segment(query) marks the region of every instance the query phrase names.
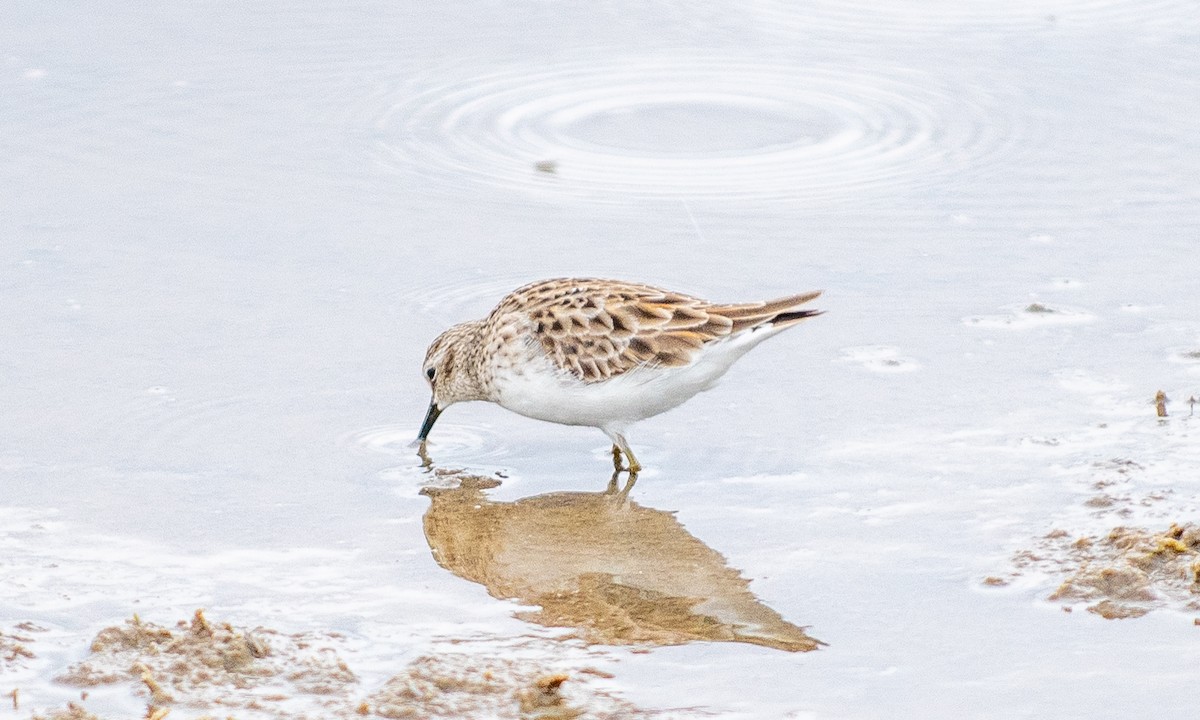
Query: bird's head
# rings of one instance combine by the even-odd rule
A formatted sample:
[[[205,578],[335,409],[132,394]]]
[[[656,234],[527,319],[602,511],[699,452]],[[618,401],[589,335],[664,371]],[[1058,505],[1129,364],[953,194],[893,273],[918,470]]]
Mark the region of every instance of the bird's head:
[[[429,408],[418,435],[418,441],[424,442],[437,419],[447,407],[457,402],[486,399],[480,384],[477,361],[480,356],[482,321],[474,321],[453,326],[438,336],[428,348],[422,367],[422,371],[433,392]]]

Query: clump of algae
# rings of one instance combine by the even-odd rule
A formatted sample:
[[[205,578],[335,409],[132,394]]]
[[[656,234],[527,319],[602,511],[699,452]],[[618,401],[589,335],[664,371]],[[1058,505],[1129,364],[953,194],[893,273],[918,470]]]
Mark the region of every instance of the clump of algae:
[[[1095,601],[1087,610],[1109,619],[1123,619],[1143,616],[1154,608],[1174,604],[1189,609],[1200,609],[1200,526],[1174,523],[1164,531],[1156,532],[1142,528],[1118,526],[1103,536],[1085,536],[1072,541],[1068,538],[1051,538],[1071,561],[1071,571],[1067,578],[1048,598],[1053,601]]]
[[[365,703],[371,716],[392,719],[421,718],[496,718],[502,720],[573,720],[585,717],[598,720],[636,719],[671,716],[637,708],[627,702],[588,684],[588,676],[608,678],[613,676],[590,667],[575,668],[572,672],[549,672],[541,663],[479,657],[458,653],[419,657],[402,672],[391,679]]]
[[[199,609],[190,621],[181,621],[172,629],[134,617],[122,625],[102,629],[91,643],[91,656],[67,669],[57,680],[65,684],[84,687],[131,682],[148,701],[147,717],[164,717],[171,706],[242,708],[260,710],[297,696],[335,696],[356,687],[358,679],[332,649],[323,647],[319,636],[301,634],[289,636],[261,628],[254,630],[237,629],[227,623],[212,623]]]
[[[340,720],[383,718],[526,720],[632,720],[695,717],[697,711],[649,711],[637,708],[594,682],[614,677],[573,657],[566,659],[557,640],[524,638],[518,643],[526,659],[510,659],[511,650],[497,649],[496,640],[481,641],[480,652],[463,651],[472,644],[466,639],[451,639],[445,651],[420,656],[372,691],[364,689],[357,675],[337,656],[345,638],[335,633],[310,632],[287,635],[259,627],[252,631],[209,620],[201,610],[190,619],[168,628],[134,617],[122,624],[99,631],[91,645],[91,655],[58,678],[63,683],[84,687],[123,683],[146,700],[145,720],[165,720],[175,708],[199,709],[203,720],[234,717]],[[79,705],[69,704],[65,710],[57,710],[33,720],[102,720]]]
[[[44,631],[45,629],[31,623],[26,622],[18,625],[8,633],[0,631],[0,670],[4,670],[22,666],[29,660],[36,658],[36,654],[30,649],[30,645],[35,641],[31,633]]]

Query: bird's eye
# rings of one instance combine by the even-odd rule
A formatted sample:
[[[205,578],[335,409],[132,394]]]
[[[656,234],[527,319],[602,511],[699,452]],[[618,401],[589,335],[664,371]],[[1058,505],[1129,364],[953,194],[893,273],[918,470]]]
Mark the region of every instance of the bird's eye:
[[[432,381],[434,378],[436,373],[436,369],[434,367],[430,367],[426,369],[425,373],[428,379]]]

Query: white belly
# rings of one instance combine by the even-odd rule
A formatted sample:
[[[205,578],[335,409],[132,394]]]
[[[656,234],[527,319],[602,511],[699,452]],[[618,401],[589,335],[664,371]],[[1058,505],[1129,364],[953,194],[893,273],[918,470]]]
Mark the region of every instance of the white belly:
[[[519,368],[498,369],[493,382],[496,392],[496,402],[507,409],[532,418],[563,424],[620,429],[632,423],[661,413],[678,406],[696,394],[713,386],[738,357],[748,350],[751,344],[732,342],[717,342],[705,348],[692,364],[682,367],[659,368],[655,367],[641,368],[601,382],[584,383],[573,376],[559,371],[544,356]]]

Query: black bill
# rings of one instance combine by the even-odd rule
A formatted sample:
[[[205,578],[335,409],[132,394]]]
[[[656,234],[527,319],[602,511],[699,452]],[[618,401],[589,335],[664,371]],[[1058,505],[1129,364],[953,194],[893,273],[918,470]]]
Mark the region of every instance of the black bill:
[[[422,443],[424,443],[434,424],[443,410],[438,407],[436,401],[432,400],[419,432],[417,440]]]

